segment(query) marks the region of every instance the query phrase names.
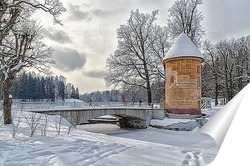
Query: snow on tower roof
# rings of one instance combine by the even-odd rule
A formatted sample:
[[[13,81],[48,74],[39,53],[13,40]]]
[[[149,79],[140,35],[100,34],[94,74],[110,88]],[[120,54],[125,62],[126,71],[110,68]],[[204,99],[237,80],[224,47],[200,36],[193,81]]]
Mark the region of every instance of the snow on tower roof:
[[[185,33],[181,33],[176,39],[174,43],[166,54],[164,58],[163,57],[163,61],[169,59],[180,57],[196,57],[204,59],[204,57],[198,49],[191,40]]]

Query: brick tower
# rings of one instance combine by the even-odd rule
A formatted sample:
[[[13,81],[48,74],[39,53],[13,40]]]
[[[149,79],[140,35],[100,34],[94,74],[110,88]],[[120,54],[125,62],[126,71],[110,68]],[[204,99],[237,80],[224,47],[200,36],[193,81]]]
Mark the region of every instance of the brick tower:
[[[203,62],[204,58],[202,54],[186,34],[183,33],[178,36],[176,40],[165,56],[163,60],[164,65],[165,69],[165,108],[167,112],[168,117],[178,118],[193,117],[197,117],[201,115],[201,63]]]

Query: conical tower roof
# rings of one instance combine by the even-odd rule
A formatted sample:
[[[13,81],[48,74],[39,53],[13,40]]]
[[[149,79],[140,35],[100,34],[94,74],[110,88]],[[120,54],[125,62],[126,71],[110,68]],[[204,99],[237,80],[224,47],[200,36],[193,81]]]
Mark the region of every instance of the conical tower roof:
[[[174,43],[166,54],[164,58],[163,57],[163,61],[169,59],[181,57],[197,57],[203,59],[204,59],[204,57],[198,49],[191,40],[185,33],[181,33],[176,39]]]

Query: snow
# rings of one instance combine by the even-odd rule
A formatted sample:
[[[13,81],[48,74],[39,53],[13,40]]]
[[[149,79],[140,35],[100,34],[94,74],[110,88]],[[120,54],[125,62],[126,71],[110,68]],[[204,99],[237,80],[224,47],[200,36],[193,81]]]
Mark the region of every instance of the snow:
[[[70,98],[71,99],[66,99],[63,101],[67,103],[72,102],[76,102],[83,103],[83,101],[82,100]]]
[[[12,68],[12,71],[17,71],[18,70],[26,64],[23,62],[19,62],[17,65]]]
[[[199,123],[194,119],[171,119],[166,117],[162,120],[152,119],[150,123],[151,126],[154,126],[160,128],[172,130],[189,131],[191,131],[195,129],[197,127],[201,127]]]
[[[96,123],[98,124],[91,124],[79,125],[75,128],[82,130],[94,133],[110,134],[113,135],[115,133],[127,132],[130,130],[126,129],[122,128],[124,129],[122,129],[118,126],[114,124],[100,124]]]
[[[220,106],[216,106],[208,109],[202,109],[202,114],[205,114],[206,115],[206,119],[208,119],[208,120],[212,118],[217,112],[223,108],[223,105],[218,105]]]
[[[2,65],[1,63],[0,71],[1,71],[5,68],[8,66],[6,64]]]
[[[0,165],[16,165],[20,166],[27,165],[61,165],[59,166],[73,165],[77,166],[84,165],[148,165],[205,165],[209,163],[215,158],[216,152],[216,146],[213,140],[208,136],[201,134],[194,134],[194,132],[180,132],[156,129],[151,127],[145,130],[132,130],[128,132],[122,132],[111,135],[92,133],[77,129],[75,129],[68,134],[68,126],[63,126],[68,124],[64,119],[61,128],[61,133],[59,136],[56,131],[56,122],[55,118],[60,118],[53,116],[49,116],[47,132],[47,136],[41,136],[41,129],[37,130],[33,137],[30,137],[30,130],[26,121],[29,117],[31,113],[23,112],[13,111],[15,123],[20,119],[20,125],[15,138],[12,138],[12,125],[2,125],[0,128]],[[45,124],[41,122],[40,127]],[[42,122],[45,120],[43,116]],[[0,118],[2,115],[0,111]]]
[[[190,119],[175,119],[163,118],[165,119],[161,120],[152,119],[150,124],[153,125],[164,126],[173,125],[171,124],[182,123],[180,122],[184,123],[188,123],[192,120]]]
[[[174,43],[166,54],[164,58],[163,57],[163,61],[169,59],[180,57],[196,57],[204,59],[204,57],[198,49],[191,40],[185,33],[181,33],[176,39]]]
[[[99,116],[98,118],[108,119],[117,118],[115,116],[109,115],[103,115],[105,116]]]
[[[3,71],[4,77],[4,81],[8,79],[9,77],[8,73],[5,71]]]

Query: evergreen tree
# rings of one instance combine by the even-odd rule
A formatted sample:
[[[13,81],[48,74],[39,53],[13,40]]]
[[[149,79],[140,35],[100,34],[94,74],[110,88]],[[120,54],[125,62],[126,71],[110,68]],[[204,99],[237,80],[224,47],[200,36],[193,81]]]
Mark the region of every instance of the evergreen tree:
[[[50,100],[55,101],[55,87],[54,82],[52,77],[49,77],[49,99],[52,99]]]
[[[72,89],[70,97],[71,98],[75,99],[76,97],[76,91],[74,87],[74,85],[72,85]]]
[[[58,83],[58,97],[63,100],[65,99],[65,86],[64,82],[60,80]]]
[[[78,86],[76,89],[75,98],[78,99],[79,99],[79,91]]]
[[[42,77],[41,80],[40,87],[41,85],[40,99],[45,99],[46,97],[46,90],[45,85],[46,87],[46,81],[44,77]]]
[[[35,100],[40,99],[41,99],[41,92],[42,88],[41,85],[41,81],[39,77],[35,78],[36,81],[35,82],[35,89],[34,93],[35,97]]]
[[[11,89],[11,92],[10,92],[13,97],[14,98],[18,98],[19,93],[20,89],[20,84],[19,86],[20,82],[20,76],[17,76],[15,80],[14,81],[13,85]]]
[[[70,90],[67,91],[70,92],[70,96],[68,97],[67,96],[66,82],[66,78],[62,76],[57,77],[59,76],[54,77],[50,76],[45,77],[43,76],[37,76],[36,74],[32,73],[27,73],[23,72],[22,74],[18,75],[14,81],[12,89],[10,94],[12,94],[13,98],[18,99],[23,99],[23,101],[29,100],[38,101],[42,99],[49,99],[53,101],[56,99],[60,99],[65,100],[63,99],[67,98],[71,97],[79,99],[79,88],[75,89],[73,85],[69,83],[67,85],[70,86]],[[1,96],[1,91],[0,94]]]
[[[19,83],[20,87],[19,92],[19,97],[17,98],[23,99],[27,99],[26,89],[28,88],[26,88],[28,81],[28,77],[26,73],[23,73],[20,79],[20,85]]]
[[[58,92],[59,84],[59,79],[57,75],[56,77],[54,77],[55,93],[55,98],[58,99],[59,97],[59,90]]]

